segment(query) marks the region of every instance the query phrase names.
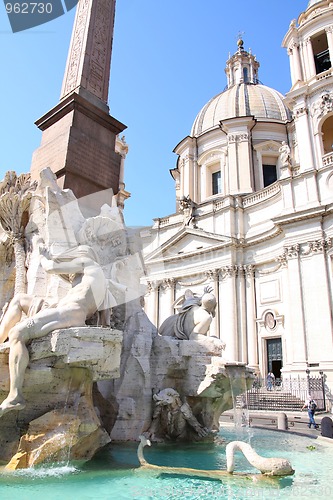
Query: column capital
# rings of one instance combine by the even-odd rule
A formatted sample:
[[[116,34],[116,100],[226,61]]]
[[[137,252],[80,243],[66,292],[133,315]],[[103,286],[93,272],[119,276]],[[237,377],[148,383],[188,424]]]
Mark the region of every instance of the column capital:
[[[315,240],[306,242],[303,248],[302,255],[306,256],[316,254],[325,253],[326,251],[329,247],[329,243],[327,240],[323,239],[318,239],[320,240]]]
[[[173,278],[165,278],[161,283],[161,287],[165,289],[169,289],[173,288],[175,283],[175,279]]]
[[[296,109],[295,108],[293,112],[295,119],[301,118],[299,117],[304,116],[308,114],[308,110],[307,107],[303,106]]]
[[[218,280],[219,274],[219,269],[217,269],[213,270],[205,271],[205,276],[210,280],[214,280],[214,281]]]
[[[283,254],[287,260],[288,260],[299,257],[300,251],[300,246],[297,242],[296,244],[284,247],[284,254]]]
[[[244,268],[245,276],[248,277],[254,277],[256,268],[256,266],[251,264],[249,265],[245,265]]]
[[[157,281],[147,281],[147,290],[148,294],[149,294],[157,290],[158,290],[159,284],[159,282]]]
[[[225,266],[221,268],[221,273],[223,276],[224,277],[235,277],[237,274],[237,266],[231,265],[233,266]]]

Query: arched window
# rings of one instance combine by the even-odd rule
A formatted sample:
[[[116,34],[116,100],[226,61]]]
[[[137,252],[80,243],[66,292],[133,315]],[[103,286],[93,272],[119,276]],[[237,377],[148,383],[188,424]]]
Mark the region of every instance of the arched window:
[[[244,83],[247,83],[248,81],[248,68],[244,67],[243,70],[243,79]]]
[[[322,126],[322,138],[323,144],[324,154],[331,153],[333,150],[333,116],[329,116],[324,122]]]

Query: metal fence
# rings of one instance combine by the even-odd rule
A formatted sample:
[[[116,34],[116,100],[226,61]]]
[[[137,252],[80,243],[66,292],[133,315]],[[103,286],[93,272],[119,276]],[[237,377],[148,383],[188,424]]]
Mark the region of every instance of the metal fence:
[[[272,385],[267,387],[265,380],[257,377],[254,382],[252,388],[242,395],[238,397],[237,407],[246,407],[253,410],[279,410],[300,411],[304,403],[308,398],[308,394],[317,402],[317,411],[324,411],[326,406],[325,399],[324,375],[314,376],[308,376],[306,377],[285,377],[282,379],[276,379]]]

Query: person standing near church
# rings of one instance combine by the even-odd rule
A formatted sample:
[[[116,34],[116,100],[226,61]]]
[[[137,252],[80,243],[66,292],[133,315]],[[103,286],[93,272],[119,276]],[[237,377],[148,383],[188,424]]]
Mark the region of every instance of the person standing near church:
[[[267,384],[267,390],[271,391],[273,388],[274,383],[275,381],[275,377],[273,373],[273,372],[270,371],[267,376],[266,380]]]

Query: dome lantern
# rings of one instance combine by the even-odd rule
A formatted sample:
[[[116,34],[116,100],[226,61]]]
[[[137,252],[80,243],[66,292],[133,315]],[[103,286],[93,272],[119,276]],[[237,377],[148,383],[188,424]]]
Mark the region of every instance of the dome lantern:
[[[228,84],[228,88],[232,87],[233,85],[242,83],[257,84],[258,82],[258,73],[259,63],[256,59],[251,53],[244,50],[244,41],[240,35],[237,42],[238,49],[234,55],[229,58],[227,62],[225,71],[227,76]]]

